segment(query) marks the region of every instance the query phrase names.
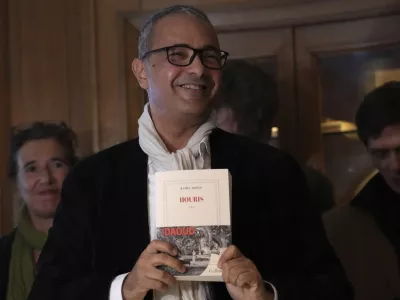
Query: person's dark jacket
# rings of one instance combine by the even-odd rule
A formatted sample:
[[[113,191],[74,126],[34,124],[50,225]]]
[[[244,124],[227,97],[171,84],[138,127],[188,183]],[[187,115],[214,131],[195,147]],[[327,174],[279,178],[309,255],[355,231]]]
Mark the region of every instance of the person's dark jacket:
[[[228,168],[232,177],[232,242],[250,259],[254,262],[264,279],[274,284],[278,291],[280,300],[343,300],[352,299],[353,293],[340,263],[327,240],[319,214],[311,208],[305,178],[297,163],[288,155],[270,146],[257,143],[245,138],[216,129],[210,136],[212,169]],[[73,169],[64,182],[61,201],[46,245],[39,260],[37,277],[28,300],[108,300],[110,284],[117,275],[129,272],[142,252],[150,242],[148,212],[148,158],[136,140],[123,143],[101,152],[80,163]],[[212,283],[215,299],[221,300],[230,299],[224,283]],[[150,291],[145,299],[152,299]]]
[[[11,257],[12,247],[15,236],[15,230],[9,234],[0,238],[0,300],[5,300],[6,298],[8,285],[9,273],[9,268]]]

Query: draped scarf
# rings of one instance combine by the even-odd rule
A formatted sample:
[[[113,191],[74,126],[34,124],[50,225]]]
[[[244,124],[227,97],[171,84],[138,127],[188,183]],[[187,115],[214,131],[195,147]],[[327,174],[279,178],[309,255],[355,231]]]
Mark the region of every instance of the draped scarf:
[[[207,122],[201,125],[190,139],[185,148],[180,149],[173,153],[169,152],[167,148],[158,133],[151,118],[149,111],[149,104],[146,104],[144,111],[139,120],[139,143],[142,149],[148,156],[150,161],[154,164],[156,169],[160,171],[186,170],[201,169],[204,167],[204,158],[197,159],[201,153],[201,147],[207,147],[209,136],[212,131],[216,126],[216,117],[215,112],[212,112]],[[175,286],[171,286],[165,293],[158,292],[154,292],[156,300],[198,300],[211,299],[211,293],[209,284],[201,282],[179,281]],[[155,199],[148,199],[151,201],[155,201]]]
[[[27,208],[24,207],[21,213],[20,220],[17,227],[14,242],[13,240],[11,259],[9,269],[9,276],[6,300],[26,300],[28,296],[35,277],[34,272],[35,264],[33,255],[34,250],[41,251],[47,239],[47,234],[36,230],[30,220]]]

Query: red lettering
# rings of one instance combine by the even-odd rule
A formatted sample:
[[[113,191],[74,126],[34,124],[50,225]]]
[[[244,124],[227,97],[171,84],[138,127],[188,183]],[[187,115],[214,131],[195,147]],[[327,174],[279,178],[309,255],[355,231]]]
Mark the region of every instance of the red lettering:
[[[173,235],[182,236],[187,236],[194,235],[195,233],[195,228],[193,227],[174,227],[170,228],[163,228],[162,231],[163,236],[175,236]]]
[[[180,201],[181,203],[184,202],[192,202],[191,197],[180,197]]]
[[[198,198],[197,196],[193,198],[195,199],[192,201],[196,202],[200,202],[204,201],[203,197],[199,196]]]
[[[194,202],[200,202],[204,201],[204,198],[201,196],[196,196],[192,197],[180,197],[180,199],[179,199],[181,203]]]
[[[190,227],[189,226],[187,235],[194,235],[195,233],[195,228],[194,227]]]

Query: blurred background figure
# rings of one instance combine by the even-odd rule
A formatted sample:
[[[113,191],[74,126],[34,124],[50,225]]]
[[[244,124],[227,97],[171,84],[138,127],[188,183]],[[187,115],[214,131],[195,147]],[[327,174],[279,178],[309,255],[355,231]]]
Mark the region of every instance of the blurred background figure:
[[[378,173],[373,173],[371,178],[352,200],[349,207],[344,207],[335,209],[325,215],[324,220],[327,234],[339,257],[354,288],[356,300],[371,300],[375,299],[386,300],[400,299],[400,82],[390,82],[369,93],[361,104],[356,115],[356,123],[360,140],[364,143]]]
[[[273,78],[256,65],[243,60],[228,61],[222,72],[222,80],[219,97],[217,104],[217,123],[220,128],[229,132],[239,134],[264,143],[269,143],[271,137],[272,129],[279,107],[279,100],[277,84]],[[303,170],[308,182],[311,194],[312,201],[321,213],[327,211],[333,207],[334,203],[334,189],[332,184],[328,178],[321,172],[313,167],[313,157],[311,157],[307,166],[303,166]]]
[[[222,79],[218,104],[218,108],[217,121],[220,128],[228,132],[240,134],[261,142],[268,143],[271,136],[271,132],[278,110],[279,101],[277,85],[274,79],[257,66],[243,60],[234,60],[227,62],[222,72]]]
[[[42,248],[46,241],[48,231],[52,224],[55,213],[60,200],[62,184],[68,172],[78,159],[75,154],[76,138],[75,133],[63,123],[37,122],[31,124],[14,128],[12,135],[9,165],[9,175],[14,181],[23,202],[18,224],[10,234],[0,239],[0,300],[26,300],[34,279],[34,267],[39,257]]]

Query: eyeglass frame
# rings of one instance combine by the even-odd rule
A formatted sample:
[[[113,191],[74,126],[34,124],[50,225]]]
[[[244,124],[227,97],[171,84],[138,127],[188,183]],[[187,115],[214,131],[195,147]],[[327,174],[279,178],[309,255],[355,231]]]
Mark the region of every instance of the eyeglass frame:
[[[173,45],[156,49],[150,50],[144,53],[140,58],[141,60],[145,59],[148,55],[155,53],[164,52],[166,52],[167,56],[167,59],[170,64],[176,66],[184,67],[188,66],[192,64],[197,54],[199,54],[199,56],[200,60],[205,68],[213,70],[221,70],[226,64],[227,59],[229,55],[229,53],[225,51],[215,48],[210,47],[208,48],[204,48],[200,49],[191,47],[189,45],[185,44],[175,44],[177,45]],[[182,65],[178,65],[170,61],[169,55],[168,51],[172,48],[176,48],[178,47],[185,48],[189,49],[193,51],[193,53],[189,60],[188,64]],[[205,51],[210,51],[208,50],[213,50],[221,52],[224,56],[224,61],[223,65],[219,68],[213,68],[209,67],[204,64],[203,59],[202,53]]]

